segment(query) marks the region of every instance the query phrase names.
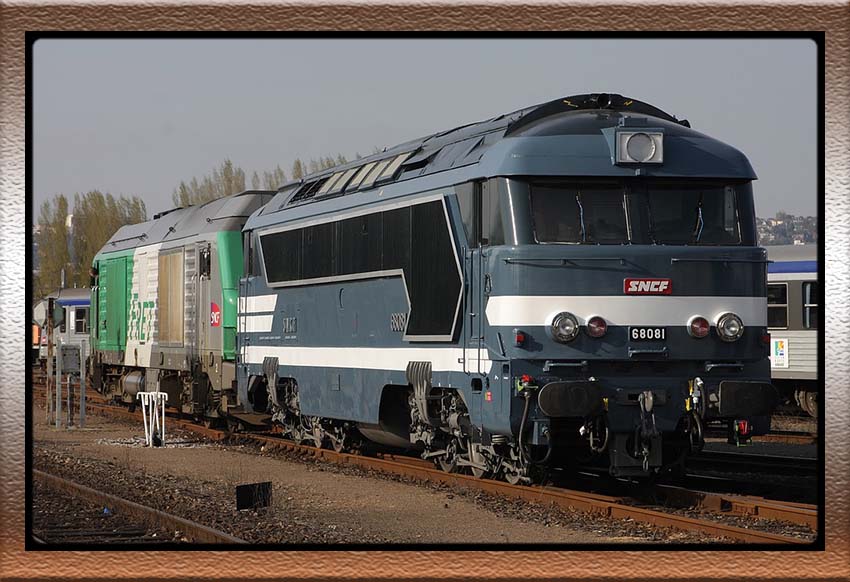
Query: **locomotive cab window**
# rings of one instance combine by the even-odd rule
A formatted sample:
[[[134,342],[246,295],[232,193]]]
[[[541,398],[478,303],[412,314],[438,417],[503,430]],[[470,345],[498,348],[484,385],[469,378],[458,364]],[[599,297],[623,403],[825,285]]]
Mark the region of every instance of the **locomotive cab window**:
[[[243,265],[244,271],[243,276],[248,277],[260,275],[260,261],[259,252],[256,235],[253,231],[243,233]]]
[[[818,298],[817,282],[803,282],[803,326],[808,329],[818,329]]]
[[[739,245],[741,241],[735,189],[731,186],[656,183],[649,186],[647,191],[650,223],[650,234],[653,241],[658,244]]]
[[[505,236],[502,215],[502,205],[497,181],[491,180],[483,183],[467,183],[456,186],[456,193],[468,242],[471,247],[494,245],[501,245],[505,243]]]
[[[625,244],[630,242],[625,204],[625,192],[622,186],[615,184],[538,183],[531,185],[531,207],[535,235],[538,243],[608,244]]]
[[[788,285],[784,283],[779,284],[768,284],[767,289],[768,317],[768,328],[787,328],[788,324],[788,308],[787,303]]]

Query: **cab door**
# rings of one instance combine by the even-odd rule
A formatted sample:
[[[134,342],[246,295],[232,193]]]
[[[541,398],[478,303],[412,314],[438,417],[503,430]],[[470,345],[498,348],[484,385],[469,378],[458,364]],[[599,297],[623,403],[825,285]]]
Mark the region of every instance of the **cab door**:
[[[463,330],[465,371],[469,376],[471,396],[470,411],[472,418],[492,427],[507,410],[509,395],[505,393],[506,360],[504,356],[503,338],[499,338],[489,327],[486,318],[487,301],[493,287],[493,247],[506,243],[503,212],[506,207],[500,200],[501,193],[496,180],[489,180],[484,182],[469,184],[457,189],[458,198],[467,238],[468,248],[464,254],[464,326]]]
[[[103,349],[113,351],[122,351],[126,343],[127,307],[127,279],[126,275],[127,259],[122,257],[108,260],[103,263],[105,273],[100,274],[100,286],[98,296],[98,306],[100,331],[99,336]]]
[[[481,418],[487,371],[485,364],[488,359],[485,341],[484,300],[484,292],[486,239],[482,237],[481,219],[482,213],[482,188],[480,183],[463,184],[456,191],[467,240],[467,244],[462,246],[462,265],[464,284],[464,291],[462,307],[462,342],[464,350],[464,371],[467,375],[470,399],[467,403],[472,421],[477,423]]]
[[[198,285],[196,289],[197,301],[198,356],[209,367],[213,355],[217,355],[220,349],[217,333],[221,328],[221,310],[217,302],[213,302],[211,294],[212,262],[211,255],[212,251],[210,243],[205,241],[196,244],[196,253],[198,266],[197,277]]]

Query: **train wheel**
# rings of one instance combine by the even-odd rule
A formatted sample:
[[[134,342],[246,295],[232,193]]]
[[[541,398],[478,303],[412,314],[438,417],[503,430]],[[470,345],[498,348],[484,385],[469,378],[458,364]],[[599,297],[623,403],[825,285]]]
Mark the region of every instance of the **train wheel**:
[[[510,449],[510,459],[503,458],[501,469],[502,474],[505,480],[510,484],[517,485],[527,480],[527,471],[522,460],[517,451],[513,445]]]
[[[345,451],[347,447],[347,434],[345,428],[341,426],[335,426],[332,430],[326,433],[332,449],[337,453],[341,453]]]
[[[509,484],[516,485],[520,484],[523,480],[523,474],[518,471],[505,471],[503,474],[506,480]]]
[[[435,460],[438,468],[447,473],[453,473],[457,471],[457,461],[459,446],[457,439],[452,439],[446,446],[446,454],[436,457]]]
[[[481,445],[473,443],[469,440],[468,447],[468,451],[467,456],[469,461],[478,465],[489,467],[486,456],[481,449]],[[492,471],[488,468],[484,469],[479,466],[470,465],[469,467],[473,476],[480,479],[488,478],[492,475]]]
[[[321,425],[319,417],[310,417],[310,422],[311,430],[309,433],[305,432],[305,435],[312,445],[319,449],[323,448],[327,439],[326,438],[326,433]]]
[[[805,393],[804,399],[806,403],[806,410],[812,417],[817,418],[818,416],[818,404],[817,393],[813,391],[809,391]]]

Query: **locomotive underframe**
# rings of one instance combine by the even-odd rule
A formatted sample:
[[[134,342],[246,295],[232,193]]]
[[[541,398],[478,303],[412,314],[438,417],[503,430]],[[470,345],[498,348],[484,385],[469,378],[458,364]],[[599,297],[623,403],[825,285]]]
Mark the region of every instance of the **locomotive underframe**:
[[[303,414],[299,397],[299,375],[318,373],[297,368],[275,367],[277,390],[270,393],[268,378],[262,374],[250,376],[247,398],[254,414],[265,414],[291,438],[341,448],[363,446],[364,439],[380,446],[416,450],[449,472],[466,467],[477,475],[502,475],[512,482],[528,481],[535,467],[555,463],[565,467],[606,464],[613,475],[642,476],[680,467],[685,455],[702,447],[702,427],[710,422],[732,423],[746,419],[749,433],[735,436],[742,441],[769,430],[770,397],[740,402],[733,408],[720,386],[732,380],[748,390],[771,387],[758,379],[760,363],[740,367],[734,374],[706,374],[704,363],[640,362],[627,375],[622,368],[629,362],[560,362],[533,360],[515,360],[501,363],[500,371],[509,373],[510,382],[501,383],[497,397],[484,388],[496,388],[496,374],[478,378],[457,374],[449,375],[455,382],[436,386],[428,362],[411,362],[406,375],[409,383],[388,384],[374,390],[381,396],[378,422]],[[491,425],[481,413],[471,416],[470,411],[490,398],[497,403],[504,399],[510,409],[510,426]],[[544,404],[544,396],[558,389],[579,389],[579,398],[563,396],[560,409],[553,408],[553,396]],[[694,381],[702,371],[702,394],[694,392]]]

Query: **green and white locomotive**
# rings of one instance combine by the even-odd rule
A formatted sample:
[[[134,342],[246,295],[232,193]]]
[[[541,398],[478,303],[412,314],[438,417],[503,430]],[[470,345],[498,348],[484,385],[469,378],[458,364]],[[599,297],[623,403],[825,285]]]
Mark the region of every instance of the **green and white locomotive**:
[[[247,191],[240,194],[195,207],[181,208],[156,215],[150,221],[120,228],[94,258],[92,266],[91,305],[92,376],[96,389],[134,407],[138,391],[159,391],[168,393],[168,405],[180,408],[181,412],[210,420],[217,417],[230,394],[235,378],[236,323],[239,279],[242,273],[242,227],[250,214],[271,199],[273,192]]]

